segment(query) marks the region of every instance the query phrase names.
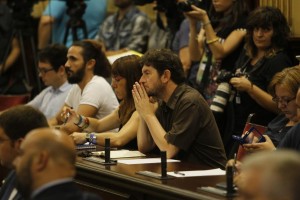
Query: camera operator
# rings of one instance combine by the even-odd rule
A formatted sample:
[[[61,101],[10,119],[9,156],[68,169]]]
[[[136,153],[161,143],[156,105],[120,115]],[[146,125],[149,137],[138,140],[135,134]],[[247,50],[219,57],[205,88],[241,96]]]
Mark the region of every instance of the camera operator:
[[[12,65],[16,60],[20,54],[20,50],[18,41],[16,37],[13,37],[11,42],[11,39],[13,32],[13,25],[12,27],[13,21],[12,14],[9,7],[6,4],[6,0],[0,0],[0,50],[1,48],[0,57],[0,75],[4,74]],[[9,51],[8,55],[5,55],[6,51],[7,50]],[[9,44],[10,41],[11,43]],[[6,58],[4,57],[7,56]]]
[[[207,11],[194,5],[195,0],[187,0],[192,3],[190,11],[184,12],[190,21],[190,44],[189,42],[190,53],[192,61],[201,61],[199,66],[197,78],[198,90],[202,93],[210,105],[213,99],[217,86],[216,77],[220,69],[225,69],[229,71],[233,70],[234,63],[243,47],[243,40],[246,33],[245,29],[245,25],[248,12],[248,8],[246,2],[243,0],[231,0],[213,1],[209,11]],[[201,21],[202,27],[198,35],[196,27],[196,22]]]
[[[106,15],[107,0],[50,0],[48,5],[44,11],[39,23],[38,32],[38,49],[42,49],[46,47],[49,43],[57,43],[64,44],[64,35],[66,31],[67,23],[75,16],[71,14],[73,13],[82,14],[82,20],[86,23],[87,33],[89,39],[93,39],[96,35],[99,26],[103,21]],[[69,30],[67,37],[67,41],[65,45],[68,47],[72,44],[73,40],[72,31]],[[83,30],[75,29],[79,40],[85,39]],[[67,3],[76,6],[73,8],[68,8]],[[84,6],[85,3],[86,7],[83,15],[82,11],[85,9],[79,6]]]
[[[15,63],[20,55],[20,48],[18,38],[14,34],[13,19],[13,15],[5,0],[0,0],[0,50],[1,48],[0,55],[0,94],[9,93],[13,94],[20,93],[18,94],[25,92],[25,89],[17,90],[19,89],[14,89],[10,83],[14,75],[12,68]],[[21,70],[17,69],[15,72]]]

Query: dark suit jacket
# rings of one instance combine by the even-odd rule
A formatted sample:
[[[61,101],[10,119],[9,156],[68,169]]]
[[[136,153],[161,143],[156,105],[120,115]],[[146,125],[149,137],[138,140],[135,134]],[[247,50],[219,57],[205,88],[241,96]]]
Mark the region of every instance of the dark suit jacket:
[[[12,192],[16,185],[16,174],[14,170],[12,170],[5,179],[5,181],[2,187],[1,186],[0,195],[0,199],[3,200],[7,200],[10,196],[11,192]],[[23,200],[22,196],[18,193],[17,193],[13,200]]]
[[[101,198],[95,194],[84,192],[79,189],[74,182],[66,182],[68,183],[64,183],[52,186],[43,190],[31,199],[34,200],[102,200],[102,198]]]

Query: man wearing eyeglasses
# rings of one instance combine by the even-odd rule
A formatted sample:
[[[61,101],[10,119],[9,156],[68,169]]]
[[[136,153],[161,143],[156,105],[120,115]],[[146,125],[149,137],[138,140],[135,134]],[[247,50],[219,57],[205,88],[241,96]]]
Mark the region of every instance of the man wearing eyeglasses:
[[[43,112],[47,119],[52,119],[64,104],[66,97],[72,86],[72,85],[68,83],[64,65],[67,59],[67,49],[64,45],[58,44],[54,44],[48,46],[39,52],[39,64],[38,69],[39,75],[42,80],[47,87],[31,101],[27,104],[40,110],[42,112]]]
[[[27,133],[32,130],[37,128],[48,127],[47,121],[44,115],[39,111],[29,106],[21,105],[9,109],[3,112],[0,116],[0,162],[1,166],[11,170],[8,176],[3,180],[3,184],[0,190],[0,200],[6,200],[11,199],[18,200],[23,199],[15,188],[16,175],[13,169],[13,161],[16,157],[20,149],[20,146]]]

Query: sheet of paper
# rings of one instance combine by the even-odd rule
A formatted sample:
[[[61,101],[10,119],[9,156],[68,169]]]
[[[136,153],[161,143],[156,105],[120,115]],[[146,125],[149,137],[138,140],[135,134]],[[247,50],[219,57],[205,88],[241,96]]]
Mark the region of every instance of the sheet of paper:
[[[226,173],[226,171],[222,170],[219,168],[215,169],[207,170],[202,170],[186,171],[169,172],[166,173],[169,175],[177,177],[188,177],[205,176],[212,176],[225,175]]]
[[[126,159],[126,160],[124,159],[118,160],[118,163],[129,164],[144,164],[159,163],[161,162],[161,158],[146,158],[144,159]],[[167,158],[167,162],[180,162],[180,160],[168,159]]]
[[[146,156],[146,155],[138,151],[121,150],[113,150],[115,151],[110,151],[110,158],[114,159],[119,158],[123,158],[138,157],[142,157]],[[99,156],[103,156],[104,158],[105,154],[105,151],[95,151],[97,152],[92,152],[92,155]]]

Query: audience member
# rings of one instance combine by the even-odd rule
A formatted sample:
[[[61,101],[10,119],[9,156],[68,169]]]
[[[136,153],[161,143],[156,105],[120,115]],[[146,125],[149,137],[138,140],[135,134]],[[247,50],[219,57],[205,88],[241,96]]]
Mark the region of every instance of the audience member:
[[[150,21],[147,16],[136,8],[133,4],[134,0],[114,0],[114,5],[118,8],[117,12],[105,19],[100,27],[97,35],[95,40],[101,40],[105,45],[106,50],[106,55],[112,55],[124,52],[128,50],[134,50],[139,52],[143,52],[146,50],[150,24]]]
[[[139,62],[140,59],[139,56],[133,55],[125,56],[118,59],[113,63],[112,68],[112,86],[119,100],[121,100],[120,106],[113,112],[107,116],[99,120],[91,118],[87,121],[89,124],[83,126],[87,126],[84,131],[89,132],[95,131],[92,133],[80,133],[76,132],[71,135],[73,138],[76,144],[81,144],[87,141],[98,144],[104,146],[105,144],[105,138],[110,138],[110,145],[113,147],[121,147],[129,149],[137,149],[137,144],[136,140],[139,117],[135,109],[134,103],[131,91],[134,83],[140,79],[141,75],[141,66]],[[72,119],[74,123],[78,124],[79,119],[82,118],[83,123],[86,121],[84,116],[80,116],[75,113],[70,111],[71,113],[70,119]],[[108,132],[109,130],[119,128],[119,132],[117,133]]]
[[[245,125],[247,118],[250,113],[255,113],[255,118],[251,122],[265,126],[275,117],[278,110],[276,103],[272,101],[272,96],[267,93],[267,88],[272,78],[276,73],[281,71],[285,68],[294,65],[291,58],[286,51],[290,30],[286,20],[284,16],[279,9],[272,7],[259,7],[251,13],[248,19],[245,51],[242,52],[236,64],[236,77],[230,78],[230,83],[236,91],[234,100],[233,101],[233,131],[228,131],[228,137],[231,137],[231,134],[241,135]],[[232,143],[228,142],[227,147],[232,147]],[[236,151],[234,147],[232,151]]]
[[[46,128],[41,129],[36,129],[28,133],[21,145],[18,155],[14,161],[14,165],[16,169],[17,183],[17,190],[25,197],[34,200],[60,199],[69,200],[97,200],[102,199],[94,194],[80,191],[73,180],[76,172],[75,166],[76,156],[75,146],[71,138],[57,130]]]
[[[106,15],[107,0],[92,0],[84,1],[62,0],[50,0],[40,20],[38,30],[38,49],[42,49],[46,47],[49,43],[64,43],[64,39],[66,32],[67,27],[70,27],[69,31],[67,35],[67,40],[65,44],[68,47],[70,47],[73,41],[77,41],[84,39],[92,39],[96,36],[98,28],[103,21]],[[86,23],[87,38],[84,37],[84,33],[83,29],[75,27],[81,24],[80,20],[82,20]],[[78,39],[74,38],[74,34],[77,34]],[[73,33],[72,27],[75,29]]]
[[[100,119],[114,111],[119,105],[117,98],[108,82],[104,78],[110,77],[111,73],[111,66],[104,53],[100,44],[92,40],[85,40],[76,42],[69,48],[67,56],[67,61],[65,65],[69,83],[74,84],[69,93],[65,101],[65,106],[57,113],[56,117],[49,120],[49,125],[61,125],[66,122],[67,118],[63,113],[65,107],[72,108],[79,114],[88,117],[93,117]],[[83,130],[73,123],[67,123],[62,126],[63,130],[69,133]]]
[[[48,87],[46,88],[32,100],[27,104],[43,112],[47,119],[51,119],[57,114],[59,110],[63,105],[68,93],[72,86],[72,85],[68,83],[64,65],[67,59],[67,48],[63,45],[58,44],[54,44],[48,46],[44,49],[40,51],[38,57],[39,61],[38,66],[39,75],[44,83]]]
[[[271,81],[269,87],[269,91],[281,112],[278,116],[273,119],[270,123],[268,123],[267,129],[264,135],[268,135],[270,138],[265,142],[260,142],[257,146],[247,145],[240,146],[237,154],[239,159],[244,156],[246,152],[250,152],[265,150],[270,149],[274,149],[278,144],[286,135],[289,130],[299,122],[299,118],[297,114],[297,104],[295,100],[300,82],[300,69],[297,65],[296,67],[287,68],[282,71],[275,74]],[[249,143],[257,143],[258,138],[253,134],[248,135]],[[271,144],[269,144],[271,139]]]
[[[141,58],[142,70],[142,76],[139,82],[133,86],[133,95],[136,109],[140,117],[139,127],[137,136],[138,142],[138,147],[141,152],[148,152],[152,150],[156,147],[161,151],[167,151],[167,158],[175,158],[191,162],[201,163],[211,167],[224,167],[226,160],[226,156],[220,135],[212,113],[207,104],[200,94],[194,89],[184,84],[185,79],[182,65],[178,56],[170,50],[166,49],[158,49],[156,50],[150,50]],[[154,97],[162,101],[158,105],[152,101]]]
[[[299,151],[300,149],[300,133],[299,135],[300,128],[300,124],[298,123],[295,125],[290,129],[288,131],[281,139],[278,145],[277,144],[277,149],[290,149]],[[265,135],[266,142],[258,143],[244,144],[243,147],[248,151],[253,152],[263,150],[274,150],[275,148],[276,143],[275,142],[275,146],[269,136]],[[296,97],[296,103],[297,107],[298,107],[297,112],[298,122],[300,118],[300,111],[299,113],[300,103],[300,88],[298,88],[298,91]],[[283,101],[283,99],[280,100]]]
[[[190,38],[189,45],[191,60],[194,61],[201,61],[198,70],[196,78],[197,89],[201,92],[210,105],[212,101],[217,87],[216,79],[220,70],[224,70],[233,71],[234,63],[238,57],[243,47],[243,40],[246,33],[245,24],[246,26],[246,20],[249,10],[246,1],[242,0],[224,0],[220,1],[212,1],[209,13],[205,10],[192,5],[192,11],[186,12],[185,13],[190,22]],[[201,21],[202,27],[198,35],[197,22],[197,20]]]
[[[283,150],[278,151],[257,153],[247,157],[241,167],[241,171],[236,180],[236,184],[238,187],[238,191],[239,195],[236,199],[243,200],[255,199],[274,200],[295,200],[299,199],[300,175],[300,156],[298,152]]]
[[[39,111],[29,106],[20,105],[9,109],[3,112],[0,116],[0,161],[2,166],[12,170],[9,174],[5,179],[3,184],[0,190],[0,199],[3,200],[13,199],[17,200],[24,199],[15,188],[16,174],[13,168],[13,161],[17,155],[20,149],[20,146],[26,134],[30,131],[36,128],[48,127],[47,121],[44,115]]]

